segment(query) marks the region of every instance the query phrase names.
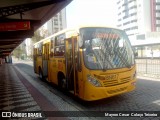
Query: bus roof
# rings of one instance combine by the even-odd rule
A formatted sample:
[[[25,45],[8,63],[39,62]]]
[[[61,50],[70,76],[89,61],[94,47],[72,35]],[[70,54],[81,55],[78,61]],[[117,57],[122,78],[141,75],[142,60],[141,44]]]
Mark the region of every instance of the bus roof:
[[[119,28],[111,26],[98,25],[94,25],[90,24],[92,25],[81,25],[77,27],[78,29],[82,28],[93,27],[99,27],[102,28],[100,27],[104,28],[108,28],[119,29]]]
[[[34,44],[34,45],[38,44],[42,42],[46,42],[50,40],[50,39],[55,37],[64,33],[65,35],[66,33],[66,38],[67,38],[72,35],[74,35],[76,31],[72,29],[65,29],[63,30],[58,32],[50,36],[39,41]]]
[[[92,27],[96,27],[109,28],[118,29],[120,28],[112,27],[105,26],[99,25],[81,25],[77,27],[73,29],[74,28],[70,29],[65,29],[54,34],[50,36],[39,41],[34,44],[35,45],[39,44],[40,43],[45,42],[43,43],[49,42],[50,39],[55,37],[64,33],[66,36],[66,38],[70,38],[69,37],[77,35],[79,33],[79,29],[82,28]]]

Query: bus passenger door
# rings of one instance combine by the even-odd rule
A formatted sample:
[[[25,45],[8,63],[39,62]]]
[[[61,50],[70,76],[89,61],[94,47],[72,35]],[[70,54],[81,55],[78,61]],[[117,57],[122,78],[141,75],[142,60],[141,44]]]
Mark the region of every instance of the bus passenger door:
[[[77,77],[76,62],[77,52],[75,52],[75,51],[77,47],[77,42],[76,38],[70,38],[66,40],[66,74],[67,86],[68,90],[74,92],[74,95],[76,91],[77,93],[76,87],[77,89],[76,85],[77,87],[78,81],[77,83],[78,79]]]
[[[43,45],[43,54],[42,59],[43,57],[42,62],[42,68],[43,76],[46,77],[48,76],[48,67],[49,53],[49,44],[47,43]]]

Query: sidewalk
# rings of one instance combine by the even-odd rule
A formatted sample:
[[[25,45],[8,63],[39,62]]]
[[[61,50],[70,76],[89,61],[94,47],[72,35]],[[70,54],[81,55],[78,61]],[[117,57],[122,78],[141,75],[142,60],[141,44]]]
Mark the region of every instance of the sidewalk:
[[[10,64],[4,64],[0,66],[0,110],[3,111],[36,111],[41,111],[41,109],[37,104],[36,102],[26,88],[19,79],[16,74],[14,70],[13,71],[13,66]]]
[[[43,115],[43,111],[58,111],[58,109],[53,105],[35,88],[16,70],[12,64],[4,64],[0,66],[0,111],[3,112],[12,112],[10,113],[17,112],[35,112],[42,113],[42,117],[35,119],[49,119],[54,120],[58,118],[54,117],[56,118],[46,118],[44,114]],[[27,119],[32,119],[30,118],[24,118]],[[63,119],[66,119],[64,116]],[[60,117],[57,119],[61,119]],[[21,116],[20,120],[22,118]],[[13,118],[8,118],[11,119]]]
[[[137,76],[137,78],[144,79],[146,79],[147,81],[147,79],[155,81],[160,81],[160,75],[146,74],[138,73]]]

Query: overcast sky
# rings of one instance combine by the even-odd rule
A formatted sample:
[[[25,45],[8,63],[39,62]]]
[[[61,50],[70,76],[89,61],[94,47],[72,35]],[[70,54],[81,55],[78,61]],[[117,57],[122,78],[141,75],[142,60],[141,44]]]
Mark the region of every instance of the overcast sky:
[[[73,0],[66,8],[67,23],[67,27],[73,27],[84,24],[96,24],[108,26],[114,26],[115,28],[117,19],[116,16],[116,1],[114,0]]]

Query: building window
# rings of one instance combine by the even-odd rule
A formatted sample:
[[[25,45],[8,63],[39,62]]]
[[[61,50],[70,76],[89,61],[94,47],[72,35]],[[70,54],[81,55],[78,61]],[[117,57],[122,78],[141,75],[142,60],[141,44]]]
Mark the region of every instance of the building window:
[[[118,19],[118,21],[121,21],[121,19]]]
[[[156,27],[156,31],[160,32],[160,27]]]
[[[128,34],[128,36],[131,36],[135,34],[133,34]]]
[[[118,13],[118,16],[122,15],[121,14],[121,13],[122,12]]]
[[[160,13],[160,10],[156,10],[156,12]]]
[[[58,25],[58,21],[54,21],[54,25]]]
[[[130,16],[124,16],[123,19],[125,19],[129,17]]]
[[[120,0],[116,3],[119,4],[120,2]]]
[[[145,40],[145,34],[141,34],[136,36],[137,40]]]
[[[123,23],[123,25],[126,25],[130,23],[130,21]]]
[[[131,30],[138,29],[138,26],[134,26],[136,27],[132,27]]]
[[[118,7],[118,10],[122,8],[120,7],[122,6]]]
[[[137,8],[137,6],[133,6],[129,8],[127,7],[129,6],[125,6],[124,10],[121,12],[128,12],[129,10]]]
[[[136,14],[138,13],[134,13],[130,14],[130,16],[138,15]]]
[[[117,27],[121,27],[123,25],[120,24],[118,25],[117,26]]]
[[[129,3],[125,3],[121,6],[127,6],[128,4]]]
[[[131,0],[127,3],[135,2],[137,0]]]
[[[160,24],[160,20],[156,20],[156,24]]]
[[[137,8],[137,6],[133,6],[129,8],[130,10],[136,8]]]
[[[131,20],[131,23],[136,22],[138,21],[136,20]]]
[[[123,30],[127,31],[131,30],[138,29],[138,26],[134,26],[136,27],[133,27],[125,29]]]
[[[160,2],[157,2],[156,5],[160,5]]]
[[[156,24],[156,27],[160,27],[160,24]]]
[[[129,28],[123,30],[128,31],[131,29]]]
[[[57,32],[60,30],[57,28],[54,29],[56,33]]]

